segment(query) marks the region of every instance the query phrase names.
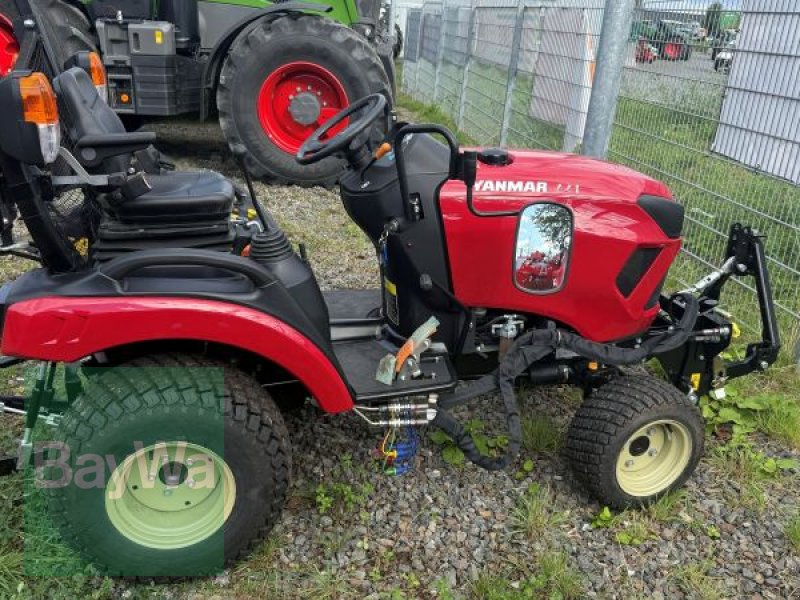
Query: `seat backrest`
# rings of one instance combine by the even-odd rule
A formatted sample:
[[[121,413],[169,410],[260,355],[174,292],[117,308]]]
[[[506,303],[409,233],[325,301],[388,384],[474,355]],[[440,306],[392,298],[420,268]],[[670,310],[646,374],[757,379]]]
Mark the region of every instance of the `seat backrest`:
[[[126,129],[116,112],[102,100],[88,74],[79,67],[74,67],[62,73],[53,80],[53,87],[58,97],[59,111],[69,139],[75,143],[85,136],[125,133]],[[127,170],[132,157],[128,154],[109,158],[104,161],[101,171],[106,173],[123,172]]]

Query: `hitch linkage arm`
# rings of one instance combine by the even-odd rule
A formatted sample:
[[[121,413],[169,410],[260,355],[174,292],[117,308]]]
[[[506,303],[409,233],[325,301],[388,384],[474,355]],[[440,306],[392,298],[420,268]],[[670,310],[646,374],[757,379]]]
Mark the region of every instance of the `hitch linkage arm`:
[[[729,378],[739,377],[757,370],[765,370],[776,361],[781,347],[780,336],[767,265],[763,236],[749,227],[736,223],[731,226],[726,253],[726,265],[732,262],[730,271],[705,289],[703,295],[718,302],[723,284],[732,276],[754,276],[762,328],[762,340],[748,345],[744,359],[726,363],[726,371]]]

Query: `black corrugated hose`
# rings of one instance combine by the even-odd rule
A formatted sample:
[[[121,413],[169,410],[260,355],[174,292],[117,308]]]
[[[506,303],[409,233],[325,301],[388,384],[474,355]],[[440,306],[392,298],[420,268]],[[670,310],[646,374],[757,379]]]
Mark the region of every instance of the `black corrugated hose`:
[[[641,363],[655,353],[665,352],[683,345],[694,327],[699,311],[698,299],[691,294],[684,293],[673,296],[671,304],[675,304],[679,297],[684,302],[684,310],[680,320],[660,335],[655,335],[635,348],[626,348],[590,341],[574,333],[560,329],[545,329],[528,331],[517,338],[496,370],[473,383],[464,389],[439,398],[437,417],[431,423],[447,433],[470,461],[488,470],[499,470],[508,466],[518,453],[521,445],[521,422],[518,404],[514,388],[516,379],[532,365],[557,349],[569,350],[589,360],[608,365],[621,366]],[[503,400],[509,437],[508,447],[502,456],[490,457],[482,455],[477,448],[472,437],[448,410],[464,404],[480,396],[499,389]]]

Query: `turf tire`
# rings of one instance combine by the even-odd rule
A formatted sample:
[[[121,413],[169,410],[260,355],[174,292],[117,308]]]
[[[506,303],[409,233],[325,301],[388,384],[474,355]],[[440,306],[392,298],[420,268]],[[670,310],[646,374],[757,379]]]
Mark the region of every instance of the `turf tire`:
[[[665,381],[648,374],[636,374],[617,377],[595,391],[581,405],[572,421],[567,434],[566,454],[576,475],[602,504],[619,508],[648,504],[666,493],[683,485],[695,469],[703,453],[704,425],[700,412],[687,396]],[[617,480],[616,469],[617,459],[624,445],[635,432],[649,423],[663,419],[673,420],[685,426],[691,440],[691,449],[688,461],[679,476],[669,486],[650,496],[634,496],[624,491]]]
[[[140,440],[144,446],[160,441],[175,439],[189,441],[214,438],[223,448],[208,447],[224,458],[234,476],[237,492],[232,510],[224,525],[204,541],[176,549],[153,549],[136,543],[120,533],[110,520],[105,508],[105,488],[80,489],[74,484],[47,490],[52,521],[60,526],[64,539],[104,574],[135,576],[190,576],[218,572],[222,566],[244,556],[265,539],[280,516],[290,482],[291,461],[288,434],[279,411],[269,396],[252,377],[223,363],[187,355],[175,354],[140,358],[96,374],[61,421],[54,439],[68,444],[73,462],[78,454],[114,455],[118,462],[131,452],[131,440]],[[205,375],[203,367],[224,368],[223,390],[219,390],[220,378]]]

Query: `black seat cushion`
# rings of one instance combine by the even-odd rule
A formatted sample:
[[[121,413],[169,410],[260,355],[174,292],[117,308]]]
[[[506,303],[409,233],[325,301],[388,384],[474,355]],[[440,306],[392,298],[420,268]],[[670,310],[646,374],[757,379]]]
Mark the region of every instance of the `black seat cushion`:
[[[108,208],[109,212],[118,220],[124,223],[185,223],[229,220],[235,195],[232,183],[218,173],[212,171],[194,172],[182,172],[178,171],[163,175],[146,175],[147,180],[152,188],[149,192],[132,200],[125,200]]]

